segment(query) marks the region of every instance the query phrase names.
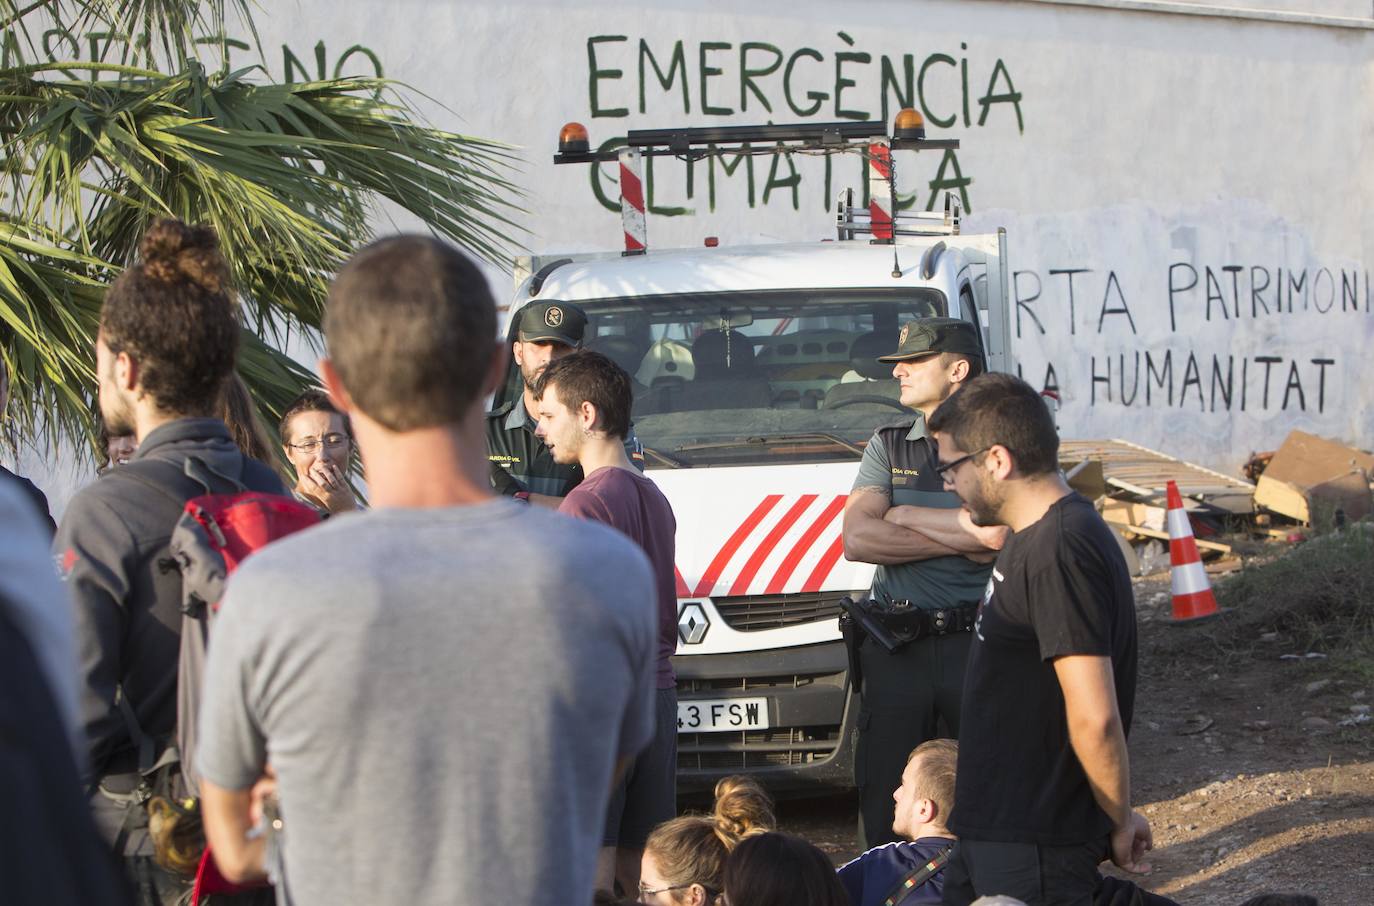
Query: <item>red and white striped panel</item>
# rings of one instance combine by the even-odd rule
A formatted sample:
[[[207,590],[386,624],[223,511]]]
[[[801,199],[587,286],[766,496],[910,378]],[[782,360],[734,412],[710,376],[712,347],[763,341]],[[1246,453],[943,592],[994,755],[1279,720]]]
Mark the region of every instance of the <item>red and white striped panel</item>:
[[[723,538],[700,576],[685,576],[683,584],[695,597],[776,594],[820,591],[842,557],[841,518],[846,495],[797,494],[787,495],[775,494],[766,496]]]
[[[894,204],[892,180],[892,164],[889,146],[885,143],[871,143],[869,147],[869,189],[872,236],[875,240],[893,240],[893,220]]]
[[[638,149],[626,149],[618,153],[621,211],[626,252],[644,252],[647,247],[647,232],[641,162],[643,157]]]

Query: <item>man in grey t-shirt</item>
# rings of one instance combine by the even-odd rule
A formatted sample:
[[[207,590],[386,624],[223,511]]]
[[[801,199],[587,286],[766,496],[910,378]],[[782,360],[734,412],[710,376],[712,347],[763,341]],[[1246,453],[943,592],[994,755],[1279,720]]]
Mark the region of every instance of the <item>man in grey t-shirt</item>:
[[[493,496],[488,479],[481,402],[501,376],[505,358],[496,356],[494,308],[481,273],[458,252],[431,238],[397,237],[367,247],[343,269],[331,290],[325,329],[330,358],[320,364],[329,393],[350,416],[368,474],[375,510],[342,516],[255,553],[233,577],[213,631],[202,712],[200,759],[206,829],[220,867],[231,880],[263,876],[262,839],[248,839],[254,794],[270,761],[281,805],[285,883],[296,906],[351,903],[468,904],[589,903],[609,790],[616,771],[651,739],[657,618],[650,567],[641,550],[615,531]]]

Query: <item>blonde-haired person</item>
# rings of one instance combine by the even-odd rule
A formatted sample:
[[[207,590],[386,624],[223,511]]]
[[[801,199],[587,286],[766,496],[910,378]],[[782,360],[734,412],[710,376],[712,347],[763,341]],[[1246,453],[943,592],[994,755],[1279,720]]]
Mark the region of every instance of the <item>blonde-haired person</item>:
[[[643,853],[638,891],[640,902],[652,906],[716,906],[723,889],[723,877],[726,859],[741,840],[774,830],[776,823],[772,800],[754,779],[742,776],[729,776],[716,783],[714,809],[710,815],[686,815],[661,824],[650,834]]]
[[[895,805],[892,830],[901,840],[872,848],[838,870],[838,877],[854,906],[877,906],[890,898],[913,874],[936,859],[940,868],[905,893],[904,906],[941,903],[944,877],[943,863],[956,840],[945,824],[953,808],[958,750],[956,740],[943,738],[924,742],[910,753],[900,784],[893,794]]]

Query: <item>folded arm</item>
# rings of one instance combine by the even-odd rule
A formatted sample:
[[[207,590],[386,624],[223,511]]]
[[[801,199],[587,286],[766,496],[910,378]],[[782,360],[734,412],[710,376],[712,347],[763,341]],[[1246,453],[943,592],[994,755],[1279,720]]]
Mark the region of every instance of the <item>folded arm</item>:
[[[849,495],[844,511],[842,534],[845,556],[852,561],[888,565],[958,554],[957,550],[932,538],[925,534],[884,518],[887,512],[892,509],[887,489],[876,487],[858,487]]]
[[[961,508],[940,508],[900,505],[891,507],[884,515],[885,520],[922,534],[928,538],[951,549],[957,553],[980,555],[994,553],[1001,549],[1009,533],[1009,529],[1004,526],[978,526],[974,524],[965,510]]]

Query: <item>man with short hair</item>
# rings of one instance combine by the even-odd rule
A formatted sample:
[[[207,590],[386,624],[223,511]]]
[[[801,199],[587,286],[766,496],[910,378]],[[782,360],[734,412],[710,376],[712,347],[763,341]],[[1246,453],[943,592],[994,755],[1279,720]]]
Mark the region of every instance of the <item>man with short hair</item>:
[[[347,418],[337,409],[324,392],[312,388],[304,392],[287,407],[280,421],[279,430],[284,451],[297,475],[297,482],[292,491],[295,497],[313,507],[324,517],[357,508],[357,501],[348,480],[352,443],[351,429]]]
[[[880,906],[899,890],[913,873],[935,860],[940,860],[956,840],[945,824],[954,805],[958,745],[955,740],[942,738],[924,742],[910,753],[898,787],[892,794],[895,804],[893,831],[900,841],[872,848],[839,869],[839,877],[854,906]],[[940,903],[944,878],[942,865],[912,887],[901,903],[905,906]]]
[[[597,879],[597,888],[611,890],[617,879],[625,892],[638,889],[641,853],[652,829],[676,815],[677,698],[676,679],[670,659],[676,650],[675,517],[666,496],[630,462],[625,445],[632,402],[631,378],[619,365],[597,352],[581,352],[552,362],[538,379],[534,392],[539,420],[537,432],[557,462],[579,464],[587,477],[564,498],[559,512],[614,527],[639,545],[653,564],[658,625],[655,736],[612,792]]]
[[[80,671],[80,715],[88,746],[83,756],[100,791],[90,801],[101,832],[126,858],[142,903],[170,902],[189,887],[189,880],[161,869],[152,860],[145,812],[137,794],[155,747],[168,743],[176,728],[182,584],[168,545],[185,501],[206,491],[185,472],[189,461],[226,494],[235,482],[247,489],[285,495],[283,483],[269,467],[241,454],[223,422],[214,417],[222,385],[234,369],[241,324],[214,230],[162,219],[151,227],[144,241],[144,259],[121,274],[105,294],[96,343],[96,372],[101,416],[110,435],[135,434],[138,446],[131,460],[78,492],[66,510],[54,543],[55,558],[74,602]]]
[[[477,904],[590,901],[607,800],[615,773],[652,739],[656,617],[652,571],[642,551],[619,532],[499,498],[490,489],[482,400],[504,376],[494,305],[481,270],[452,246],[427,236],[399,236],[375,242],[350,259],[331,286],[325,321],[327,356],[319,365],[330,396],[352,421],[375,508],[283,539],[255,553],[231,576],[207,661],[199,748],[205,828],[220,868],[233,881],[264,875],[265,840],[251,837],[253,788],[264,778],[269,752],[285,828],[284,875],[290,901],[302,906],[342,903]]]
[[[975,527],[960,510],[958,498],[946,491],[935,469],[936,450],[924,423],[938,405],[983,369],[982,347],[973,324],[948,317],[912,320],[901,328],[897,350],[877,360],[892,365],[904,405],[916,411],[913,417],[878,429],[869,442],[844,511],[842,535],[847,559],[877,564],[870,596],[878,620],[890,620],[901,646],[890,652],[871,638],[863,639],[855,652],[861,703],[855,759],[855,779],[860,791],[860,835],[866,847],[893,840],[891,791],[900,781],[910,750],[938,734],[941,717],[949,734],[957,736],[964,669],[974,611],[989,574],[991,558],[1006,536],[1003,527]]]
[[[522,394],[487,413],[486,432],[493,487],[501,494],[553,507],[585,477],[581,467],[575,462],[558,463],[536,435],[537,416],[534,389],[540,375],[549,364],[581,349],[588,321],[583,309],[570,303],[557,301],[530,304],[516,314],[518,327],[511,351],[520,373]],[[626,435],[625,445],[627,456],[642,469],[643,451],[631,425]]]
[[[956,804],[949,826],[962,840],[946,876],[945,903],[962,906],[981,895],[1008,894],[1038,906],[1089,904],[1098,881],[1097,865],[1106,857],[1129,872],[1149,870],[1141,859],[1153,842],[1148,822],[1131,808],[1127,742],[1135,691],[1137,652],[1134,600],[1128,570],[1115,539],[1090,502],[1070,490],[1058,468],[1058,436],[1041,395],[1011,375],[986,374],[971,381],[933,413],[928,426],[938,443],[939,471],[976,525],[1007,525],[1014,532],[1000,552],[979,609],[969,659],[962,716]]]

